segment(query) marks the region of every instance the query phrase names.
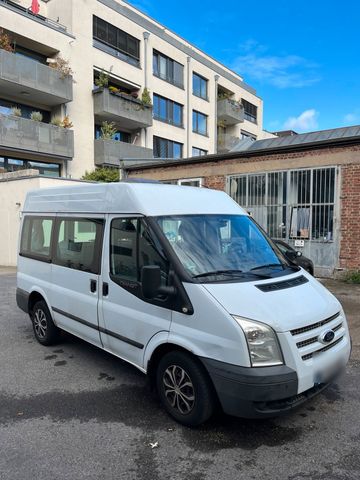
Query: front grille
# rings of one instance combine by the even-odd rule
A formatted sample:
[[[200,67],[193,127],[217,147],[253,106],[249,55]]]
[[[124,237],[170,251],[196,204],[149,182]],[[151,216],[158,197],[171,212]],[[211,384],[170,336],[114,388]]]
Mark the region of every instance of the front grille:
[[[316,323],[303,327],[296,329],[290,331],[293,336],[310,331],[317,328],[321,327],[326,324],[329,323],[335,319],[340,315],[340,311],[332,316],[326,319]]]
[[[295,278],[288,280],[278,282],[262,284],[256,285],[257,288],[264,292],[270,292],[290,288],[301,285],[308,282],[308,279],[302,275]]]
[[[330,344],[322,348],[308,354],[302,356],[302,360],[307,360],[312,358],[317,355],[326,351],[332,348],[343,340],[344,336],[341,337],[334,341]]]
[[[340,312],[338,312],[330,317],[318,322],[307,325],[303,327],[291,330],[290,332],[300,356],[303,361],[313,359],[319,355],[334,347],[342,341],[345,337],[346,331],[344,327],[344,322]],[[335,336],[331,343],[323,345],[322,337],[327,330],[326,329],[334,331]]]
[[[313,343],[316,343],[318,341],[318,337],[317,336],[306,340],[299,342],[296,344],[298,348],[302,348]]]

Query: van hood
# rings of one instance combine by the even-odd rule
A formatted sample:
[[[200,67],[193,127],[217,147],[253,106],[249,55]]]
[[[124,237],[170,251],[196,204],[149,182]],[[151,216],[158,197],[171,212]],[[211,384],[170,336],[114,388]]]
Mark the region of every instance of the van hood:
[[[202,285],[230,314],[259,321],[269,325],[277,332],[284,332],[311,324],[328,318],[337,313],[341,310],[341,306],[337,299],[319,282],[312,276],[303,271],[292,275],[265,280],[235,283],[207,283]],[[257,286],[294,279],[302,275],[309,281],[307,283],[280,290],[263,292]]]

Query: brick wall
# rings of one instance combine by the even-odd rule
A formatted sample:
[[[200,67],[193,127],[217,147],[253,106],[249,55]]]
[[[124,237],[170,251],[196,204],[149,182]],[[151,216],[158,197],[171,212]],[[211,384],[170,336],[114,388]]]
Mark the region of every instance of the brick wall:
[[[360,238],[360,164],[347,165],[342,167],[340,224],[341,235],[340,244],[340,267],[347,269],[360,269],[360,248],[359,244]]]
[[[213,175],[204,178],[203,185],[206,187],[217,190],[225,191],[226,183],[226,177],[223,175]]]

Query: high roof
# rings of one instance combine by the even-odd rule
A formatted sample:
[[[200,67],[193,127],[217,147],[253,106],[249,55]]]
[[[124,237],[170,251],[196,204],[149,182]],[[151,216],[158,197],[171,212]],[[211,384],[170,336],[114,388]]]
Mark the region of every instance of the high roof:
[[[167,185],[159,183],[141,183],[121,182],[109,184],[86,184],[47,188],[30,191],[27,195],[24,207],[24,212],[93,214],[100,213],[138,214],[148,216],[195,214],[246,214],[225,192],[195,187]]]

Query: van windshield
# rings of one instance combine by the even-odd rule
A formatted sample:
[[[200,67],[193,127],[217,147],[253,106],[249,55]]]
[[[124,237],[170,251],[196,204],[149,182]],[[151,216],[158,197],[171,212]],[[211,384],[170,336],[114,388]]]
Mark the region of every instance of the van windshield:
[[[251,218],[245,215],[185,215],[179,216],[157,217],[156,220],[170,244],[186,270],[193,278],[201,278],[215,280],[209,277],[232,277],[248,275],[265,278],[271,278],[274,273],[289,267],[288,263],[278,250],[271,245],[268,239]]]

